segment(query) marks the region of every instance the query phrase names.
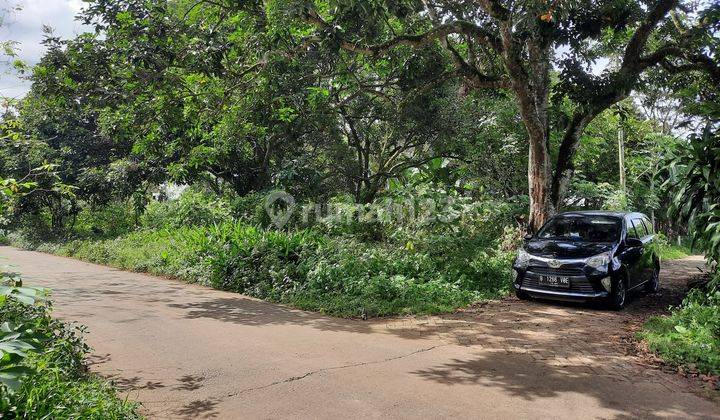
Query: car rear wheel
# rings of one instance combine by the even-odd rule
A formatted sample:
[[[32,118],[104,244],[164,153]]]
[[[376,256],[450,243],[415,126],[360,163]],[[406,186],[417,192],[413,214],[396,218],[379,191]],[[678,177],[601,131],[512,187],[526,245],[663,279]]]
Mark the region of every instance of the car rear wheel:
[[[622,310],[625,306],[627,298],[627,285],[626,281],[622,278],[618,278],[616,282],[613,283],[612,288],[611,295],[609,299],[609,305],[612,309],[617,310]]]
[[[658,264],[656,264],[653,271],[652,278],[646,283],[645,288],[646,292],[651,293],[657,293],[660,288],[660,280],[659,275],[660,269]]]

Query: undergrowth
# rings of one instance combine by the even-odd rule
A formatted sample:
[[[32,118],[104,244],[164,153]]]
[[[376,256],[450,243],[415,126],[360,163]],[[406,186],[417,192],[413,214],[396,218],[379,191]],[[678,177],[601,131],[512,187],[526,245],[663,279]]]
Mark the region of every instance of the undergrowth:
[[[52,318],[50,301],[37,298],[35,288],[9,286],[3,281],[0,285],[0,380],[0,418],[35,419],[140,419],[136,404],[118,397],[115,388],[104,380],[88,372],[83,359],[90,350],[81,337],[82,331],[74,326]]]
[[[647,342],[649,348],[661,355],[664,359],[672,364],[685,367],[698,372],[720,375],[720,290],[717,286],[720,281],[720,276],[716,276],[715,280],[708,285],[709,291],[693,290],[679,307],[674,309],[669,316],[652,317],[645,325],[644,329],[639,333],[639,337]]]
[[[182,227],[175,229],[141,230],[113,239],[78,239],[65,242],[30,242],[25,235],[12,234],[10,238],[15,245],[124,269],[174,277],[224,290],[233,291],[276,302],[287,303],[300,308],[341,316],[378,316],[409,313],[424,314],[447,312],[480,299],[497,297],[507,293],[510,282],[510,253],[478,246],[471,241],[449,240],[422,245],[410,245],[406,242],[365,243],[349,237],[331,237],[311,229],[284,232],[248,225],[237,221],[207,226]]]

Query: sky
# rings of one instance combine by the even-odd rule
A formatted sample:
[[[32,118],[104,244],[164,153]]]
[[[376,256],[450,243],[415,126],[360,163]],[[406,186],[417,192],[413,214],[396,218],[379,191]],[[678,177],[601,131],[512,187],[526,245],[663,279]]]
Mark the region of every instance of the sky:
[[[76,35],[91,30],[74,19],[83,6],[83,0],[0,0],[0,12],[3,16],[3,21],[0,27],[0,41],[12,40],[18,42],[19,58],[31,65],[36,64],[43,54],[44,48],[40,43],[43,37],[42,26],[46,25],[52,27],[55,35],[64,38],[71,38]],[[20,79],[8,69],[6,64],[0,64],[0,96],[4,97],[19,98],[25,95],[30,87],[30,82]],[[18,6],[20,10],[12,10]]]

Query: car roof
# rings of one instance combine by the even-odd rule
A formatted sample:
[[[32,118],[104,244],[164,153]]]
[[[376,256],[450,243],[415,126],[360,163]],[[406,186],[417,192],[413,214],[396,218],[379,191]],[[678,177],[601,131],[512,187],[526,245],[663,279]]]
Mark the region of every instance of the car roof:
[[[648,217],[643,214],[638,212],[614,211],[592,210],[584,210],[582,211],[571,211],[559,213],[558,216],[586,215],[595,216],[599,216],[624,217],[628,216],[643,217]]]

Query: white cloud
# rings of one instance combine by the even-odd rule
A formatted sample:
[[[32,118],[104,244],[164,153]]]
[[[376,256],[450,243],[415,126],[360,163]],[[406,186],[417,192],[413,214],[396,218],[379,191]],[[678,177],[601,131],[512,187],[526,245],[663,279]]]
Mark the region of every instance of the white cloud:
[[[69,38],[91,29],[76,21],[75,17],[80,11],[83,6],[82,0],[0,0],[0,9],[11,9],[15,6],[20,6],[20,11],[3,12],[4,16],[3,24],[0,28],[0,39],[18,41],[19,58],[31,65],[36,64],[42,56],[45,50],[41,43],[44,35],[42,30],[43,24],[52,28],[54,35],[63,38]],[[0,68],[0,95],[7,97],[22,97],[29,89],[29,83],[8,72],[8,68]]]

